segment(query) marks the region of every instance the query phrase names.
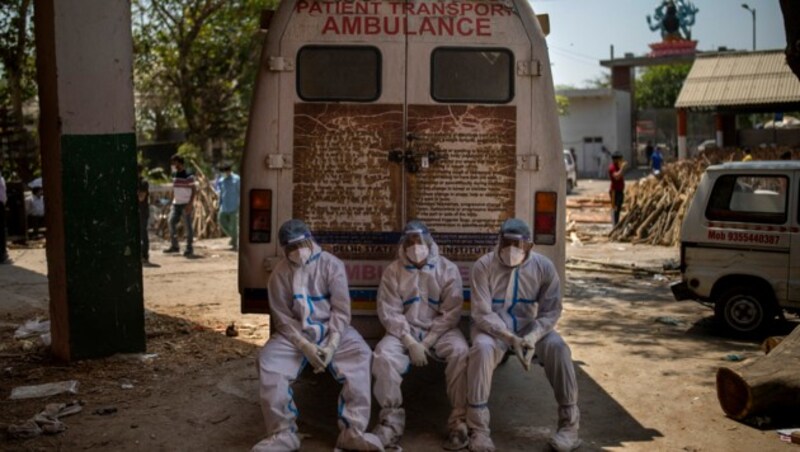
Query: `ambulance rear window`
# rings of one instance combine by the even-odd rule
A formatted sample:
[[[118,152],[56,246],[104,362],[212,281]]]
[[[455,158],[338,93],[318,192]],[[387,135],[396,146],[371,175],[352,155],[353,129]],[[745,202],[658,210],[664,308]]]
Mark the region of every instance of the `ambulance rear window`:
[[[436,102],[457,103],[506,103],[512,100],[514,93],[512,64],[514,59],[511,51],[507,49],[469,48],[438,48],[433,51],[431,59],[431,96]]]
[[[709,200],[706,211],[706,218],[713,221],[726,221],[752,223],[783,224],[787,221],[787,208],[788,178],[784,176],[724,175],[716,181]]]
[[[307,101],[344,101],[367,102],[376,100],[380,97],[381,57],[378,48],[362,46],[307,46],[300,49],[297,58],[297,91],[300,98]]]

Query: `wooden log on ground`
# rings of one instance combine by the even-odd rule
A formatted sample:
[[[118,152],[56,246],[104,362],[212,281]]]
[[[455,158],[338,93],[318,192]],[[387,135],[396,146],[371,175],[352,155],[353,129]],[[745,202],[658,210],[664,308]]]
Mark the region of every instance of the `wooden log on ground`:
[[[723,410],[729,417],[739,420],[758,414],[780,411],[787,409],[800,409],[800,327],[798,327],[768,354],[754,359],[736,368],[719,368],[716,377],[716,383],[718,399]]]

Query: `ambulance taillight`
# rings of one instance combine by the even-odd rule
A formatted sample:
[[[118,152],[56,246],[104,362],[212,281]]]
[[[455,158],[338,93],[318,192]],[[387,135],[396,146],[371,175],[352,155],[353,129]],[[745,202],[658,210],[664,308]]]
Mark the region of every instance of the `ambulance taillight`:
[[[556,244],[557,224],[557,192],[535,192],[534,219],[534,244],[551,245]]]
[[[271,206],[272,202],[272,191],[263,189],[252,189],[249,196],[250,206],[249,239],[250,243],[269,243],[271,238],[272,212]]]

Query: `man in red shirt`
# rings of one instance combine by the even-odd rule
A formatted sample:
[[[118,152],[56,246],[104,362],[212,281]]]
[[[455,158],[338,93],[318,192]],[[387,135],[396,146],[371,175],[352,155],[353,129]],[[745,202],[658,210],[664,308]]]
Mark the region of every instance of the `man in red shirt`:
[[[615,152],[612,156],[612,162],[609,166],[608,170],[609,178],[611,182],[609,190],[613,214],[613,225],[616,226],[618,222],[624,199],[624,189],[625,185],[624,176],[624,170],[627,165],[620,152]]]

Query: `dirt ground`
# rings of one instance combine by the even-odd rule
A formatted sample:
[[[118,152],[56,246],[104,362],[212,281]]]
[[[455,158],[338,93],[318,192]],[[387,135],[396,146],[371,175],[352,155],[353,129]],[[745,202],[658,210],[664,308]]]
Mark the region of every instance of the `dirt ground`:
[[[54,362],[36,340],[14,340],[14,332],[21,323],[37,316],[46,318],[48,300],[45,253],[41,248],[11,249],[14,264],[0,269],[0,450],[246,450],[263,437],[254,358],[268,334],[268,316],[240,314],[236,284],[236,256],[221,239],[200,242],[195,248],[201,258],[191,259],[159,253],[164,243],[153,242],[155,267],[144,268],[145,307],[148,355],[122,356],[64,364]],[[716,329],[710,310],[693,302],[674,302],[667,284],[678,276],[674,271],[660,271],[663,264],[678,260],[678,249],[607,242],[603,236],[609,225],[578,225],[595,238],[567,246],[568,266],[564,295],[564,313],[558,328],[573,350],[580,392],[582,450],[772,451],[799,449],[779,441],[774,422],[760,429],[725,418],[716,399],[714,376],[718,366],[738,366],[725,360],[729,354],[749,360],[761,354],[758,343],[729,338]],[[556,406],[541,367],[526,373],[512,360],[497,369],[491,400],[493,436],[499,451],[546,450],[546,439],[555,427]],[[435,364],[411,373],[404,384],[408,424],[402,446],[409,451],[440,450],[447,412],[441,365]],[[338,387],[332,378],[306,374],[295,385],[304,450],[330,450],[336,440],[335,407]],[[47,403],[80,400],[83,411],[63,419],[69,428],[64,432],[25,440],[9,438],[5,432],[9,424],[19,424],[42,410]],[[13,387],[73,379],[81,383],[77,395],[60,395],[42,399],[8,400]],[[591,196],[604,192],[606,182],[582,181],[574,196]],[[635,266],[639,271],[606,268],[602,262]],[[234,321],[240,336],[230,339],[223,331]],[[784,333],[798,324],[794,321],[782,326]]]

